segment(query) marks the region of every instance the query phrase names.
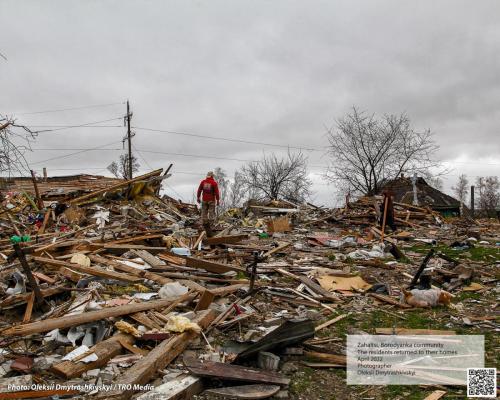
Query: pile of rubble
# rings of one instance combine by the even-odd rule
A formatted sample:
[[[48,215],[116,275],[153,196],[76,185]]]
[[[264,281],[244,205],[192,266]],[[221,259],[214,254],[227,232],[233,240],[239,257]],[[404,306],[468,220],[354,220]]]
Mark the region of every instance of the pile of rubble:
[[[197,207],[159,194],[162,181],[169,175],[158,170],[128,181],[119,180],[104,187],[84,186],[55,197],[52,189],[34,188],[34,197],[25,190],[4,192],[1,214],[0,264],[0,393],[11,398],[110,398],[166,399],[200,397],[244,398],[293,397],[294,362],[312,368],[346,368],[344,337],[323,337],[323,333],[350,316],[376,309],[397,317],[414,308],[450,307],[457,324],[480,325],[483,329],[498,330],[496,305],[480,310],[481,316],[467,314],[455,297],[463,291],[481,293],[497,290],[500,236],[498,223],[448,222],[430,209],[395,203],[397,232],[382,232],[377,223],[378,206],[374,198],[363,198],[338,210],[285,202],[250,202],[242,209],[229,210],[219,218],[214,237],[207,237],[201,229]],[[388,327],[376,327],[377,334],[415,333],[415,329]],[[479,248],[489,249],[484,258],[473,261],[462,255]]]

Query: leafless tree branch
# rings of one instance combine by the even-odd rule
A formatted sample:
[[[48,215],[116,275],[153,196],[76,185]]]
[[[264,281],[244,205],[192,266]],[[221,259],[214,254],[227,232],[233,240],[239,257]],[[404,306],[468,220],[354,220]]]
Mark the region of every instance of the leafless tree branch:
[[[243,166],[239,173],[243,188],[249,192],[253,197],[271,199],[285,199],[296,202],[303,202],[310,194],[311,182],[308,178],[307,167],[307,158],[301,153],[292,153],[288,152],[287,156],[279,159],[274,153],[268,156],[264,156],[260,161],[249,163]]]
[[[31,142],[35,139],[37,134],[25,125],[18,124],[14,118],[6,116],[0,114],[0,172],[3,173],[7,172],[10,175],[16,172],[21,174],[28,173],[30,169],[24,156],[27,151],[31,151]]]
[[[328,152],[332,159],[326,177],[331,181],[354,194],[372,194],[378,191],[383,181],[395,178],[403,173],[424,175],[441,164],[432,158],[438,148],[433,139],[431,131],[417,132],[411,128],[408,116],[403,113],[399,115],[385,115],[379,119],[372,115],[368,115],[354,107],[352,112],[337,121],[336,127],[328,130],[327,135],[329,143]]]

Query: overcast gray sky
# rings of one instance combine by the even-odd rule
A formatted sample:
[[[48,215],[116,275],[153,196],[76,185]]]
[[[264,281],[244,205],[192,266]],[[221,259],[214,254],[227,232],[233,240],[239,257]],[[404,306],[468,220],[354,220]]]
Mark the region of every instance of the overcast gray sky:
[[[106,127],[84,127],[41,133],[33,147],[40,150],[28,154],[28,160],[37,172],[46,166],[51,176],[83,172],[104,174],[106,166],[122,152],[123,123],[124,101],[129,98],[134,113],[132,126],[310,148],[303,152],[308,155],[317,203],[329,204],[335,188],[320,179],[327,162],[325,129],[355,105],[372,113],[408,113],[416,129],[431,129],[441,147],[439,156],[453,170],[445,181],[446,192],[462,172],[471,176],[500,174],[500,4],[499,0],[465,1],[380,1],[278,1],[186,1],[50,1],[0,0],[0,51],[9,61],[0,58],[0,112],[16,116],[19,122],[32,126],[53,125],[75,125],[114,119],[97,125]],[[287,151],[278,147],[221,141],[136,129],[134,144],[139,151],[141,172],[175,163],[167,192],[191,201],[194,187],[207,171],[222,166],[231,176],[244,160],[254,160],[266,153]],[[111,144],[107,148],[54,159],[79,150],[41,150],[45,149],[83,149]],[[112,105],[59,112],[35,112],[104,104]]]

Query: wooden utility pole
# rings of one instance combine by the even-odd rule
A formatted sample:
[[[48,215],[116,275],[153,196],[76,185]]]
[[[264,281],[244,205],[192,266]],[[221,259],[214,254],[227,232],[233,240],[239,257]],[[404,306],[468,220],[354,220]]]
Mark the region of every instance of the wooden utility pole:
[[[130,122],[131,120],[131,116],[132,116],[130,112],[129,102],[127,99],[127,116],[126,114],[127,122],[127,129],[128,151],[128,178],[130,181],[133,177],[133,173],[132,168],[133,170],[132,159],[132,145],[131,138],[132,138]]]
[[[471,198],[470,199],[470,203],[472,216],[474,219],[475,215],[475,210],[474,195],[474,191],[475,187],[473,186],[471,186],[470,194]]]

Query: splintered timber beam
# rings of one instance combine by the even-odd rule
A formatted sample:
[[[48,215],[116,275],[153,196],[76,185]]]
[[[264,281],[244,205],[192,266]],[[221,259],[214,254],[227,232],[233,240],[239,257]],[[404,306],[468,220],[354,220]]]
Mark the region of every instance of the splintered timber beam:
[[[101,256],[92,254],[88,257],[93,261],[105,265],[109,265],[116,269],[141,278],[150,280],[163,285],[172,281],[171,279],[167,278],[155,273],[150,272],[146,270],[142,270]]]
[[[245,268],[234,265],[228,264],[224,264],[205,260],[192,257],[186,257],[186,266],[194,268],[203,269],[210,272],[219,273],[225,273],[231,271],[242,272],[244,273],[246,271]]]
[[[307,277],[296,275],[285,270],[281,268],[277,268],[276,271],[283,275],[291,278],[301,282],[308,287],[313,291],[324,298],[329,299],[327,300],[335,301],[339,300],[339,297],[332,293],[324,289],[318,284],[317,284]]]
[[[282,243],[277,247],[273,249],[270,250],[264,254],[263,254],[262,258],[266,258],[278,252],[280,252],[291,245],[291,243]]]
[[[305,351],[303,355],[309,358],[317,359],[328,362],[341,365],[346,365],[347,361],[346,360],[346,356],[344,355],[339,355],[326,353],[322,353],[310,351]]]
[[[205,244],[209,245],[230,244],[234,244],[248,238],[248,234],[239,234],[237,235],[233,235],[217,237],[204,238],[203,241]]]
[[[127,180],[111,186],[107,188],[101,189],[79,197],[70,200],[70,204],[76,204],[91,199],[109,192],[113,192],[115,190],[123,188],[131,184],[139,181],[148,179],[154,176],[160,175],[163,169],[159,169],[146,174],[142,175],[130,180]]]
[[[129,304],[107,308],[75,315],[70,315],[11,327],[1,332],[3,336],[20,336],[51,331],[50,330],[67,328],[107,318],[120,316],[154,309],[165,308],[171,304],[172,300],[163,299],[134,304]]]
[[[40,257],[33,257],[33,260],[40,263],[49,265],[54,266],[60,268],[69,268],[76,271],[94,276],[98,276],[110,279],[114,279],[127,282],[135,283],[144,281],[143,279],[138,277],[107,270],[99,268],[91,267],[85,267],[78,264],[48,258]]]
[[[153,379],[157,371],[163,369],[174,360],[177,356],[183,352],[190,342],[192,340],[197,337],[197,333],[193,331],[186,331],[171,338],[166,339],[153,349],[117,379],[115,385],[138,385],[145,384]],[[207,310],[200,312],[193,322],[197,323],[202,329],[206,328],[215,318],[215,314],[213,310]],[[118,391],[103,393],[97,398],[101,399],[129,399],[134,393],[133,389],[126,391]]]
[[[123,347],[122,343],[127,343],[131,344],[134,342],[134,338],[130,335],[120,333],[111,337],[110,338],[99,343],[92,347],[89,351],[95,354],[98,358],[96,361],[88,363],[81,362],[65,361],[59,363],[52,366],[51,371],[57,375],[67,379],[81,376],[84,372],[105,366],[110,359],[122,353]]]
[[[217,378],[225,380],[231,380],[263,383],[280,385],[284,386],[290,384],[290,379],[281,374],[276,372],[236,365],[208,361],[202,362],[195,360],[190,360],[185,362],[188,370],[192,373],[198,376],[213,378]]]
[[[375,330],[377,335],[442,335],[440,336],[447,335],[456,335],[456,332],[451,330],[441,330],[421,329],[399,328],[376,328]]]

